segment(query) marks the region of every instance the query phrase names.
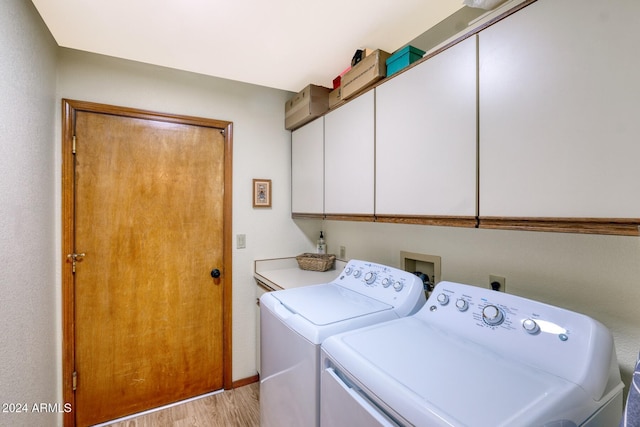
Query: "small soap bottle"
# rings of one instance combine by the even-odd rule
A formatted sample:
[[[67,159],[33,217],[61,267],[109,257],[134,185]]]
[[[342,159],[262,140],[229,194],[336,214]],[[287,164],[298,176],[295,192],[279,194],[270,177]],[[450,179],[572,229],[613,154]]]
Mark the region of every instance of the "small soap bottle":
[[[321,230],[319,239],[317,241],[317,253],[320,254],[326,254],[326,244],[324,238],[323,233]]]

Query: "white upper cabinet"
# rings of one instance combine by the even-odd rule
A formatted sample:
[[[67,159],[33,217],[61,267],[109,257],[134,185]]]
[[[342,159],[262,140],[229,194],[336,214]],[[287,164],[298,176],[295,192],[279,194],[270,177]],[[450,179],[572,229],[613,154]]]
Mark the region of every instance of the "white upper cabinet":
[[[371,90],[324,116],[325,118],[325,214],[373,215],[374,197],[374,90]]]
[[[317,214],[323,214],[324,163],[324,118],[322,117],[292,132],[291,144],[292,164],[292,213]]]
[[[376,88],[376,215],[473,216],[477,215],[477,89],[476,36],[472,36]]]
[[[479,196],[481,217],[640,218],[640,2],[636,0],[617,0],[612,2],[597,0],[539,0],[504,20],[482,31],[479,36],[480,176]]]

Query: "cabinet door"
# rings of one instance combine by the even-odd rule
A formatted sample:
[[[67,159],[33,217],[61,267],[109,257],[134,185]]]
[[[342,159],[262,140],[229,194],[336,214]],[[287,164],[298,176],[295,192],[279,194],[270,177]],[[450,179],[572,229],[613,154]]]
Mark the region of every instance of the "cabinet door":
[[[325,214],[373,215],[374,183],[374,90],[371,90],[330,113],[325,116]]]
[[[321,117],[292,132],[291,144],[292,162],[292,190],[291,194],[292,200],[291,204],[292,213],[315,214],[323,214],[324,159],[324,119]]]
[[[476,216],[477,139],[476,40],[474,36],[433,57],[378,87],[376,97],[376,215]]]
[[[638,118],[640,94],[640,58],[637,54],[640,41],[639,25],[640,3],[636,0],[618,0],[611,2],[596,0],[540,0],[480,33],[479,37],[480,129],[480,215],[502,217],[613,218],[640,218],[640,122]]]

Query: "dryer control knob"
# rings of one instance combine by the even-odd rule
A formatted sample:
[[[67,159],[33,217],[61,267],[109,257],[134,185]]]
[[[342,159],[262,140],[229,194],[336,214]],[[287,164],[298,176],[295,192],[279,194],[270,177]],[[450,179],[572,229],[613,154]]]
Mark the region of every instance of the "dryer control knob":
[[[449,299],[448,295],[442,293],[437,296],[437,300],[440,304],[441,305],[447,305],[449,301]]]
[[[456,306],[459,311],[463,312],[467,310],[469,306],[468,301],[464,299],[461,298],[456,301]]]
[[[504,321],[504,315],[501,310],[497,307],[493,305],[488,305],[483,308],[482,313],[483,319],[485,323],[492,326],[496,326],[502,324]]]
[[[538,333],[540,331],[540,327],[539,326],[533,319],[528,318],[523,321],[522,326],[524,330],[528,333],[533,335],[534,334]]]
[[[374,283],[376,279],[376,273],[372,272],[367,272],[364,278],[364,279],[366,283],[370,285]]]

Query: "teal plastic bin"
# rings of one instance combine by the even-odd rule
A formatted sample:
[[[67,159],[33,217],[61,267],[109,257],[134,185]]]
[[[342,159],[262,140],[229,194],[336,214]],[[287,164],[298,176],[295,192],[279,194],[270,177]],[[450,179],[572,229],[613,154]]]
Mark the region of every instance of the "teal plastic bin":
[[[387,77],[388,77],[401,70],[417,60],[422,58],[425,52],[412,46],[406,46],[393,54],[393,55],[386,60],[387,72]]]

